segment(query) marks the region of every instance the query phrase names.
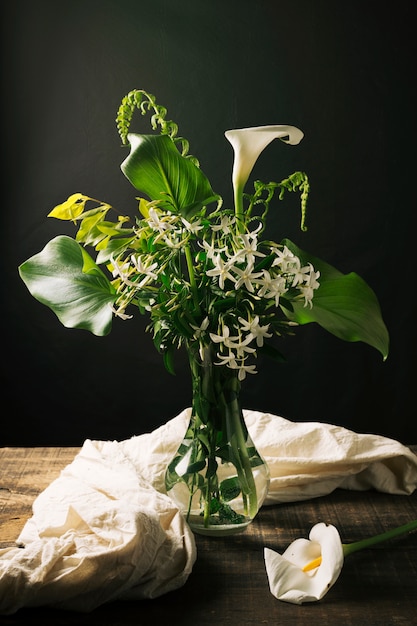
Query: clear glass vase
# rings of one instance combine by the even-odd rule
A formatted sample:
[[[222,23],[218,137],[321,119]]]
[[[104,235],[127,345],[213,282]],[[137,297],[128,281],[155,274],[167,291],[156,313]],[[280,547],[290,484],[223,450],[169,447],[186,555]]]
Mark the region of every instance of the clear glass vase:
[[[167,468],[165,479],[167,491],[182,512],[194,533],[209,535],[222,535],[233,534],[243,531],[255,517],[266,496],[269,484],[269,471],[267,465],[256,449],[247,430],[240,403],[240,384],[237,371],[226,366],[214,364],[215,350],[212,346],[204,348],[192,345],[188,350],[192,381],[192,411],[188,427],[181,445]]]

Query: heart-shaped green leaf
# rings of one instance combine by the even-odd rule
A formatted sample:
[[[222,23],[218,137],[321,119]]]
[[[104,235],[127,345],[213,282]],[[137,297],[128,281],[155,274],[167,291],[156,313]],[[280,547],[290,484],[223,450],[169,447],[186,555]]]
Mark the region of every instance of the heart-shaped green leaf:
[[[362,278],[355,273],[343,274],[335,268],[302,250],[286,238],[282,243],[301,259],[302,264],[312,263],[316,271],[320,271],[319,281],[320,285],[314,295],[312,308],[303,306],[303,301],[292,301],[293,311],[286,311],[286,315],[292,320],[300,324],[315,322],[329,332],[342,339],[349,342],[362,341],[379,350],[385,361],[389,351],[389,335],[382,316],[378,300],[374,292]]]
[[[129,134],[128,138],[131,148],[130,154],[121,165],[122,171],[135,188],[146,195],[153,201],[158,200],[164,209],[180,214],[187,219],[197,212],[204,206],[217,200],[218,196],[214,193],[208,180],[201,170],[189,159],[181,155],[172,140],[166,135],[149,135]]]
[[[63,325],[69,328],[78,328],[88,330],[94,334],[100,336],[108,334],[111,329],[113,312],[110,305],[116,300],[115,290],[105,275],[81,245],[69,237],[60,235],[51,240],[42,251],[21,264],[19,268],[20,275],[30,292],[36,299],[50,308],[57,316]]]

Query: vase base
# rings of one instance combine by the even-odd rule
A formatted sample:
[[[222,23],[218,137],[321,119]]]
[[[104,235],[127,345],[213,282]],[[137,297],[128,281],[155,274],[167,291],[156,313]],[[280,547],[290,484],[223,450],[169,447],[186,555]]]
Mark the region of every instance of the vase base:
[[[188,519],[188,524],[193,532],[196,534],[216,537],[227,536],[244,532],[251,522],[250,518],[242,523],[236,524],[212,524],[206,527],[200,517],[198,520]]]

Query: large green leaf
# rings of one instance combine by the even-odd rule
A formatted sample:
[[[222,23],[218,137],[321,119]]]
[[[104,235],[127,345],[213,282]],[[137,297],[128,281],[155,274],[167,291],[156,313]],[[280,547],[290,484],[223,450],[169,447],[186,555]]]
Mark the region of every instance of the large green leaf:
[[[295,254],[300,258],[303,264],[311,262],[316,270],[320,271],[320,286],[314,295],[312,308],[303,306],[303,302],[292,302],[294,308],[293,312],[286,311],[287,316],[300,324],[315,322],[329,332],[342,339],[349,342],[361,341],[370,345],[378,350],[385,360],[388,356],[389,346],[389,335],[381,314],[379,302],[374,292],[362,278],[355,273],[344,274],[328,264],[300,249],[292,242],[286,239],[282,242]]]
[[[20,275],[30,292],[36,299],[50,308],[57,316],[63,325],[69,328],[78,328],[88,330],[98,336],[107,335],[111,331],[112,315],[111,305],[116,299],[115,290],[106,276],[87,253],[84,248],[70,237],[61,235],[51,240],[42,251],[21,264],[19,268]]]
[[[171,139],[166,135],[149,135],[129,134],[128,138],[131,148],[130,154],[121,165],[122,171],[135,188],[144,193],[152,200],[159,200],[163,208],[180,214],[187,219],[204,206],[216,200],[218,196],[214,193],[208,180],[201,170],[189,159],[182,156]]]

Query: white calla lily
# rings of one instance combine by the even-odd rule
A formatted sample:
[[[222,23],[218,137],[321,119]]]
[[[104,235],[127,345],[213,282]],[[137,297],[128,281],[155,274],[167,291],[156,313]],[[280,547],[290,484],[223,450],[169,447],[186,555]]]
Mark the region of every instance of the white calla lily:
[[[277,599],[295,604],[318,601],[326,594],[336,581],[342,569],[344,560],[344,553],[342,543],[337,529],[333,526],[320,523],[311,528],[309,539],[300,538],[291,543],[282,555],[268,548],[264,550],[265,563],[271,592]],[[318,558],[319,565],[313,569],[306,571],[302,569]]]
[[[339,577],[346,556],[358,551],[417,530],[417,518],[405,524],[377,535],[348,544],[342,544],[338,531],[334,526],[321,523],[316,524],[310,531],[309,540],[300,538],[291,543],[282,555],[268,548],[264,550],[265,564],[271,593],[278,599],[295,604],[317,601],[323,598]]]
[[[270,125],[229,130],[225,132],[225,136],[231,144],[234,150],[234,161],[232,177],[234,192],[236,214],[240,215],[242,211],[243,190],[255,163],[262,151],[276,138],[291,145],[296,145],[301,141],[304,135],[302,131],[296,127],[285,125]]]

